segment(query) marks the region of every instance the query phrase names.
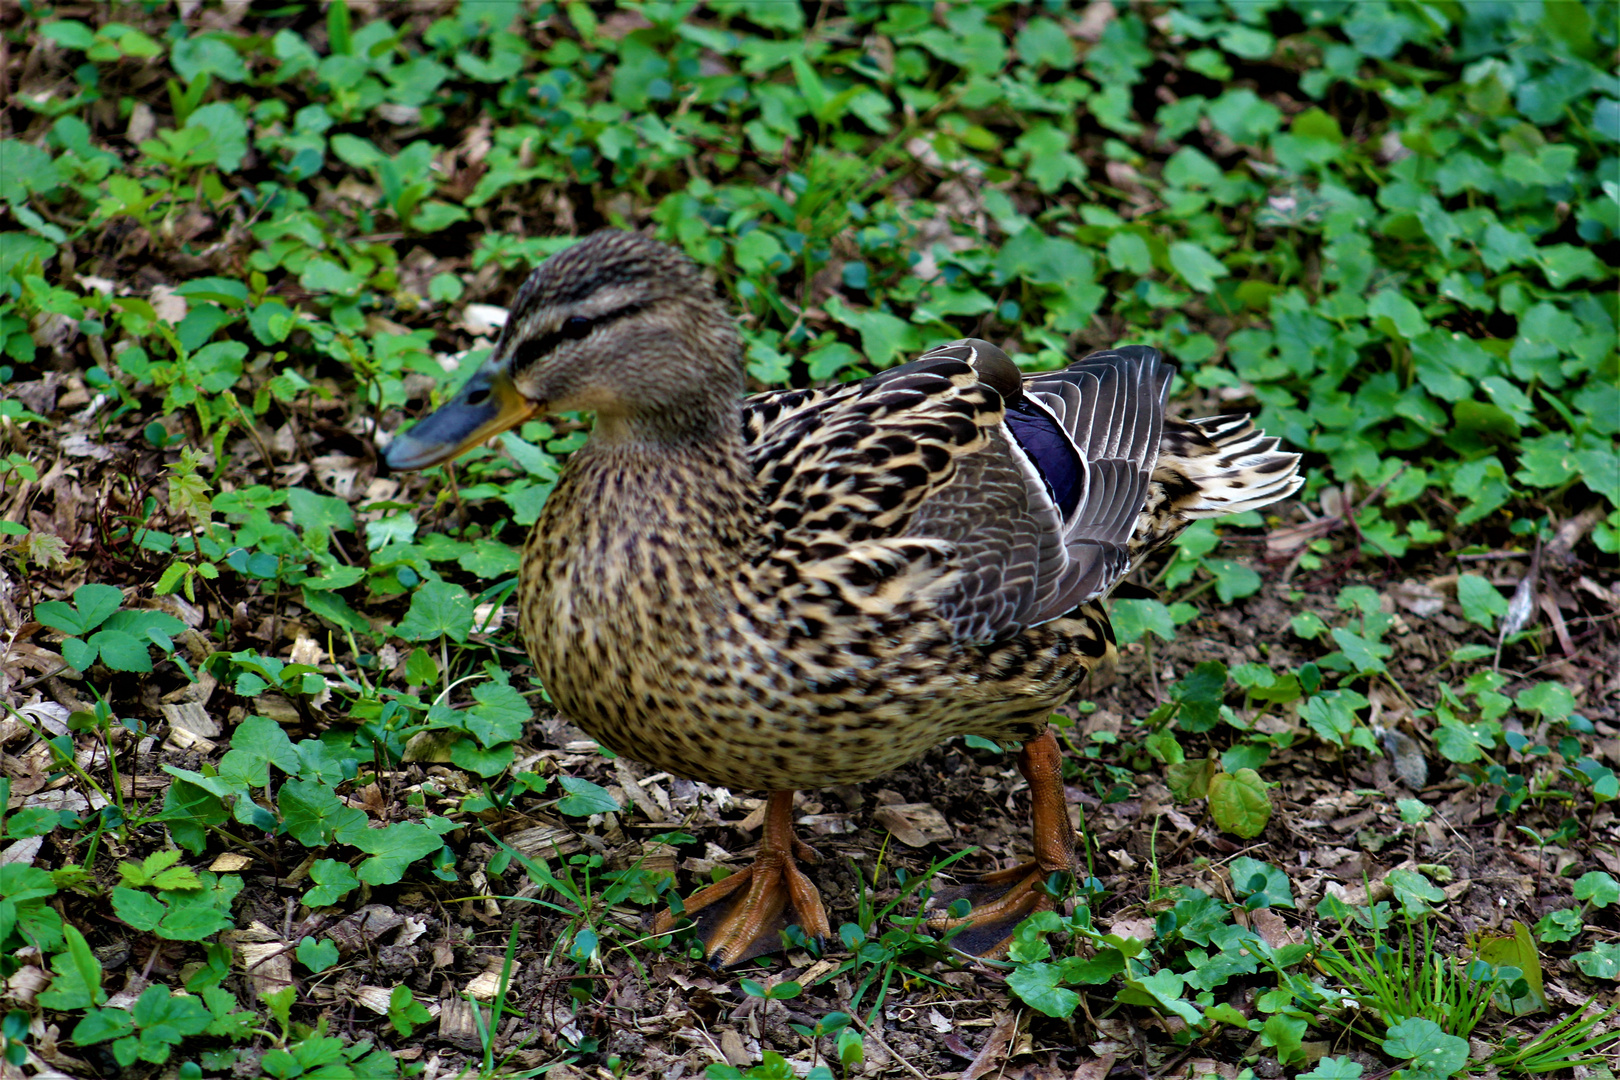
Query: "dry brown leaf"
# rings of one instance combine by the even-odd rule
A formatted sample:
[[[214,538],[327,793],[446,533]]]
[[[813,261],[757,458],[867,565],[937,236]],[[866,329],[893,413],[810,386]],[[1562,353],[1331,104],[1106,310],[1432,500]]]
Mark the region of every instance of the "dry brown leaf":
[[[998,1010],[994,1015],[994,1022],[991,1032],[971,1064],[960,1076],[960,1080],[977,1080],[1002,1066],[1008,1057],[1008,1051],[1017,1032],[1020,1012]]]
[[[931,843],[948,841],[954,837],[954,832],[937,809],[930,803],[907,803],[880,807],[872,814],[875,822],[888,830],[900,843],[912,848],[921,848]]]

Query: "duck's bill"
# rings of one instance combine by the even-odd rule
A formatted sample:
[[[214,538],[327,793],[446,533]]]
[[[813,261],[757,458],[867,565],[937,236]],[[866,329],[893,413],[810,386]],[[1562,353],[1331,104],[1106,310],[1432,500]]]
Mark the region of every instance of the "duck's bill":
[[[388,468],[397,471],[422,469],[448,460],[500,433],[518,425],[535,413],[537,408],[518,391],[507,371],[487,364],[479,368],[452,398],[409,430],[397,436],[382,455]]]

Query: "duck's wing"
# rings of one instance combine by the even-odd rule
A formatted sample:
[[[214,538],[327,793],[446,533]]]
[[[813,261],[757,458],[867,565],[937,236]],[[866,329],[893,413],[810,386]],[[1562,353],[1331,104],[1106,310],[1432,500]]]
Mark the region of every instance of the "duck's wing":
[[[876,614],[883,604],[895,605],[897,615],[922,607],[951,624],[958,641],[993,642],[1055,617],[1106,591],[1126,569],[1126,544],[1140,508],[1159,441],[1169,370],[1152,349],[1125,349],[1094,355],[1065,371],[1024,379],[1006,355],[989,343],[969,339],[936,348],[910,364],[831,390],[778,392],[745,403],[745,429],[761,492],[761,529],[769,559],[827,584],[842,602]]]
[[[747,453],[760,484],[761,530],[772,545],[823,545],[899,538],[923,501],[953,478],[961,461],[983,448],[1002,419],[1002,398],[982,382],[971,365],[953,356],[930,354],[865,380],[823,390],[790,390],[757,395],[743,402]]]
[[[1000,386],[1006,405],[1004,422],[992,436],[989,448],[962,465],[955,480],[925,503],[913,524],[913,532],[954,542],[963,579],[941,603],[970,640],[995,640],[1061,616],[1108,591],[1129,568],[1129,540],[1148,489],[1158,450],[1171,371],[1155,349],[1133,346],[1093,354],[1064,370],[1021,378],[1013,387]],[[944,348],[974,350],[977,369],[1014,368],[997,349],[971,340]]]

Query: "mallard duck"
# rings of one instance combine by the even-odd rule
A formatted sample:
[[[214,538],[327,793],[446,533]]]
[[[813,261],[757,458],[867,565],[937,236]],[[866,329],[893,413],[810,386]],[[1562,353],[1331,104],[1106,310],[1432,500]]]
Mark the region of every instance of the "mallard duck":
[[[1155,349],[1132,345],[1095,353],[1060,371],[1025,376],[1000,348],[979,339],[955,341],[872,377],[824,389],[773,391],[745,398],[741,340],[726,304],[693,262],[669,246],[628,232],[600,231],[546,260],[523,284],[490,357],[446,404],[390,443],[383,459],[395,471],[433,466],[537,414],[592,410],[594,432],[568,459],[524,548],[519,579],[520,626],[537,674],[560,711],[611,751],[680,777],[767,794],[763,834],[755,863],[685,900],[715,967],[777,950],[786,920],[823,939],[832,933],[823,903],[797,861],[815,856],[792,832],[793,791],[863,781],[898,767],[946,739],[970,733],[1017,745],[1033,806],[1034,859],[981,880],[958,943],[989,954],[1004,947],[1017,920],[1054,902],[1043,882],[1076,869],[1057,744],[1045,721],[1113,646],[1103,599],[1129,569],[1195,519],[1264,506],[1296,490],[1298,459],[1239,416],[1180,422],[1163,414],[1172,370]],[[677,920],[666,910],[655,925],[667,933]]]

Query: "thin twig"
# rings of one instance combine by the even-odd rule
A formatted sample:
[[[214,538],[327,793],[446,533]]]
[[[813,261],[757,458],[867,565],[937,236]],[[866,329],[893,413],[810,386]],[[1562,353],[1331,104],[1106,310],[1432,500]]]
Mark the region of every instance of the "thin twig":
[[[15,691],[20,693],[27,690],[40,683],[50,679],[71,668],[65,663],[51,671],[20,683],[15,687]]]
[[[852,1011],[850,1015],[852,1020],[864,1033],[870,1037],[898,1064],[918,1080],[928,1080],[930,1079],[902,1058],[881,1036],[862,1021],[857,1012]]]

